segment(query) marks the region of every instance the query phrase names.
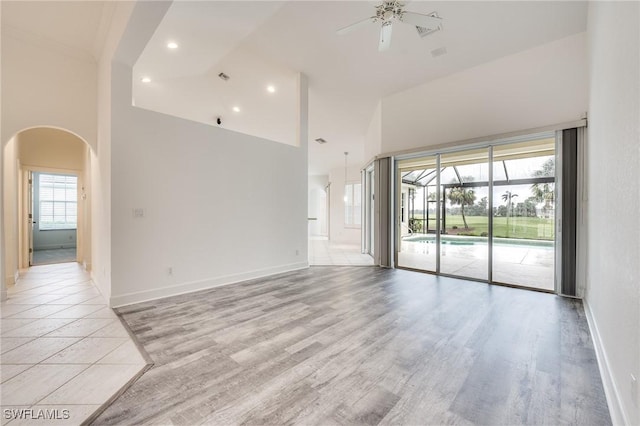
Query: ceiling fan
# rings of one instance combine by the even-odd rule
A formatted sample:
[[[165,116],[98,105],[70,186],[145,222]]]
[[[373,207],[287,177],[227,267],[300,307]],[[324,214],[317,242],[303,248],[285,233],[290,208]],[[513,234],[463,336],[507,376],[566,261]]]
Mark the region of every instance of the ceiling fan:
[[[390,46],[393,22],[405,23],[418,27],[418,29],[435,30],[440,26],[442,19],[433,14],[427,15],[403,10],[404,4],[397,0],[386,0],[376,7],[376,15],[352,24],[337,31],[337,35],[343,35],[361,27],[368,23],[376,23],[380,22],[382,24],[380,34],[379,51],[386,51]]]

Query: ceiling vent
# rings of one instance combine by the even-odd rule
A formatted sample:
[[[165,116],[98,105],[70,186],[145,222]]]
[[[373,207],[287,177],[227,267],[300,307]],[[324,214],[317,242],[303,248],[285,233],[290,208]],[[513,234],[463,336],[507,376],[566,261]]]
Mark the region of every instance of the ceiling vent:
[[[218,74],[218,77],[225,81],[228,81],[230,77],[226,74],[222,72]]]
[[[431,55],[435,58],[436,57],[441,56],[447,53],[447,51],[446,47],[441,47],[431,51]]]
[[[427,28],[419,26],[416,26],[416,29],[420,37],[424,38],[431,34],[440,30],[442,30],[442,21],[440,21],[440,23],[437,27],[433,28]],[[433,12],[429,14],[427,15],[431,17],[439,18],[437,12]]]
[[[314,140],[316,141],[316,142],[320,144],[324,144],[328,142],[324,139],[322,138],[318,138]]]

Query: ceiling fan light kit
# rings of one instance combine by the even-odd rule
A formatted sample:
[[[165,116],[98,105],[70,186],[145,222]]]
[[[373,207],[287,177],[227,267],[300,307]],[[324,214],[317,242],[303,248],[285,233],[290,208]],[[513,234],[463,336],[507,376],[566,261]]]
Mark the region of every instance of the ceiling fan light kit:
[[[376,15],[357,22],[337,31],[337,35],[344,35],[363,26],[368,23],[381,23],[380,37],[378,50],[383,51],[388,50],[390,46],[393,23],[398,22],[415,26],[419,36],[424,37],[441,29],[441,25],[442,19],[434,12],[427,14],[421,14],[404,10],[404,4],[396,0],[387,0],[376,7]]]

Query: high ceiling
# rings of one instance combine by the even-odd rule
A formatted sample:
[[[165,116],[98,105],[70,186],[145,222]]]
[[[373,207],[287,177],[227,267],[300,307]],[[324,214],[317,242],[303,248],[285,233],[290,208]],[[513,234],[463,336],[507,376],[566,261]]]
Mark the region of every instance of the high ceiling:
[[[211,89],[229,105],[242,95],[244,105],[271,106],[268,121],[262,113],[250,117],[247,109],[248,128],[258,121],[268,122],[272,128],[282,126],[286,135],[292,123],[281,118],[291,116],[291,95],[279,90],[281,105],[269,104],[263,89],[252,94],[238,77],[253,79],[260,88],[281,76],[283,88],[298,71],[308,75],[310,95],[309,152],[310,174],[326,174],[332,167],[343,167],[345,151],[349,151],[349,165],[362,166],[364,136],[378,101],[382,97],[530,48],[586,30],[586,3],[577,1],[558,2],[550,1],[482,1],[408,2],[405,9],[421,13],[437,12],[443,19],[443,30],[424,38],[419,37],[415,28],[409,25],[394,25],[390,51],[380,53],[377,49],[379,28],[373,24],[343,36],[336,35],[336,30],[372,15],[377,1],[296,1],[280,2],[258,1],[202,1],[186,2],[180,1],[173,4],[135,68],[154,75],[154,82],[170,82],[177,87],[192,86],[200,80],[215,80],[222,67],[234,70],[229,83],[236,80],[235,89],[231,85]],[[108,2],[12,2],[2,1],[3,35],[7,25],[16,33],[33,35],[97,57],[104,37],[104,28],[112,13]],[[209,107],[199,113],[209,121],[221,112]],[[169,38],[179,44],[179,48],[170,53],[165,49]],[[445,55],[432,56],[433,50],[446,48]],[[153,96],[165,101],[170,98],[157,91]],[[312,140],[320,136],[328,143],[320,145]],[[197,113],[185,110],[183,116]],[[209,92],[200,90],[200,97]]]
[[[2,0],[2,34],[17,37],[36,43],[45,44],[50,47],[78,57],[96,61],[100,56],[109,27],[114,9],[114,3],[107,1],[10,1]]]

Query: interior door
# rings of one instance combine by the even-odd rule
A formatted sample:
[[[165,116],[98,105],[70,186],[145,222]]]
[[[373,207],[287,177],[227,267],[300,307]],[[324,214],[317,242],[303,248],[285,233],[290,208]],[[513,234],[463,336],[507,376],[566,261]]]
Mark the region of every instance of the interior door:
[[[29,266],[33,266],[33,227],[35,223],[35,218],[33,217],[34,207],[33,209],[34,204],[33,179],[33,173],[30,171],[28,171],[28,192],[27,196],[28,210],[28,219],[27,226],[28,232],[29,254]]]

